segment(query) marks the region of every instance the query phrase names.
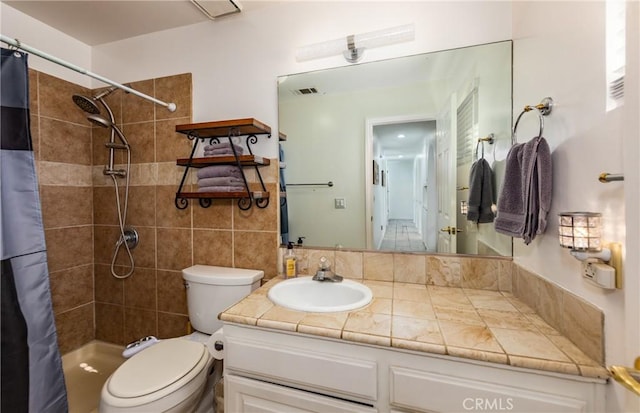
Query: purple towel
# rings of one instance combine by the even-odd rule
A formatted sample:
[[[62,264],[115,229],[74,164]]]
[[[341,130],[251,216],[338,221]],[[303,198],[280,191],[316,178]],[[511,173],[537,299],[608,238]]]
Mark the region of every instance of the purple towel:
[[[209,187],[202,187],[198,188],[198,192],[244,192],[247,190],[242,186],[211,186]]]
[[[222,186],[244,186],[244,181],[242,178],[232,177],[214,177],[208,178],[199,179],[197,183],[199,187]]]
[[[504,234],[523,239],[525,244],[529,244],[537,234],[543,233],[546,228],[547,222],[546,218],[550,208],[552,192],[552,168],[550,148],[543,137],[533,139],[526,143],[513,146],[507,156],[505,170],[505,177],[497,206],[498,210],[495,225],[496,231]]]
[[[242,172],[238,166],[232,165],[214,165],[200,168],[197,173],[197,178],[200,179],[218,177],[233,177],[242,178]]]
[[[217,150],[213,150],[205,151],[203,152],[204,157],[221,156],[234,156],[234,153],[229,149],[221,149]],[[239,152],[236,154],[241,155]]]
[[[216,143],[208,145],[204,147],[204,151],[221,150],[227,150],[231,152],[232,150],[231,145],[228,141],[223,143]],[[233,148],[239,153],[243,153],[243,147],[235,144],[233,144]]]

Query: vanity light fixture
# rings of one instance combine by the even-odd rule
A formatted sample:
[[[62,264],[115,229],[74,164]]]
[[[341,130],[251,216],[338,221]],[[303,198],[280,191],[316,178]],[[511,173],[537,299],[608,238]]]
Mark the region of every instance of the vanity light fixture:
[[[362,57],[365,49],[379,47],[413,40],[415,36],[413,23],[400,26],[359,34],[351,35],[341,38],[318,43],[298,48],[295,55],[298,62],[327,57],[342,54],[349,63],[357,63]]]
[[[603,248],[601,240],[602,214],[593,212],[564,212],[559,214],[559,241],[561,246],[569,249],[572,256],[579,260],[584,262],[583,276],[603,288],[622,288],[622,279],[621,265],[622,267],[621,247],[620,243],[612,243]]]

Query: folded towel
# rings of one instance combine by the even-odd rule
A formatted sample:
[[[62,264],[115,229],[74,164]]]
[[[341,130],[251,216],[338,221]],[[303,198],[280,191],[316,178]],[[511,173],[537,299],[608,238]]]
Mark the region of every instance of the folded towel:
[[[496,231],[504,234],[523,239],[525,244],[529,244],[537,234],[543,233],[546,228],[547,222],[546,218],[550,209],[552,190],[552,169],[550,149],[544,137],[537,137],[526,143],[513,146],[507,156],[505,168],[505,177],[497,206],[498,210],[495,225]]]
[[[198,187],[222,186],[244,186],[244,179],[240,178],[229,176],[231,177],[216,177],[199,179],[197,183]]]
[[[489,223],[494,221],[494,214],[492,210],[494,195],[492,179],[492,171],[488,162],[483,157],[472,164],[470,172],[467,220],[479,223]]]
[[[230,151],[232,150],[231,143],[227,142],[222,142],[224,143],[216,143],[205,146],[204,149],[205,151],[216,150],[220,150],[225,149]],[[243,152],[243,147],[239,145],[233,144],[233,148],[239,153]]]
[[[234,156],[234,152],[230,149],[218,149],[216,150],[210,150],[204,151],[203,155],[206,157],[217,156]],[[237,155],[241,155],[243,153],[239,152],[236,152]]]
[[[200,187],[198,188],[198,192],[246,192],[246,190],[244,186],[211,186],[209,187]]]
[[[215,177],[233,177],[242,178],[242,172],[238,166],[232,165],[213,165],[205,167],[198,170],[197,175],[198,179],[210,178]]]

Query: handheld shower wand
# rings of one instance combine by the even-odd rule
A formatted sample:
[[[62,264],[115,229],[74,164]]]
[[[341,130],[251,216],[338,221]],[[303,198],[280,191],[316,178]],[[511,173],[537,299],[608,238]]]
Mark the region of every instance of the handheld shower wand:
[[[138,244],[138,232],[132,227],[126,227],[126,217],[128,206],[128,198],[129,190],[131,153],[130,146],[123,132],[116,126],[113,112],[103,99],[118,88],[113,87],[107,89],[91,98],[81,95],[72,95],[73,102],[84,111],[88,113],[87,118],[91,123],[97,126],[110,129],[110,141],[104,145],[109,149],[109,164],[105,167],[104,174],[111,177],[114,184],[120,236],[115,245],[110,268],[113,276],[120,279],[129,277],[133,272],[135,268],[134,260],[131,251]],[[126,274],[118,275],[115,269],[116,259],[122,245],[124,247],[129,259],[130,267]],[[126,169],[114,169],[115,150],[126,150],[127,156]],[[124,208],[120,207],[120,197],[117,178],[126,178],[124,198]],[[100,103],[109,115],[109,120],[100,115],[100,109],[96,103]],[[115,138],[116,134],[121,143],[116,143]]]

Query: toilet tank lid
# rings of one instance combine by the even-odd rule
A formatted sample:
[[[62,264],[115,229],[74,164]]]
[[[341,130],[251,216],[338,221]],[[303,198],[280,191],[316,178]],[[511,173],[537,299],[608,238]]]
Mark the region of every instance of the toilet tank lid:
[[[264,272],[260,270],[245,269],[203,265],[194,265],[182,271],[183,277],[186,281],[197,282],[205,284],[218,285],[249,285],[263,278]]]

